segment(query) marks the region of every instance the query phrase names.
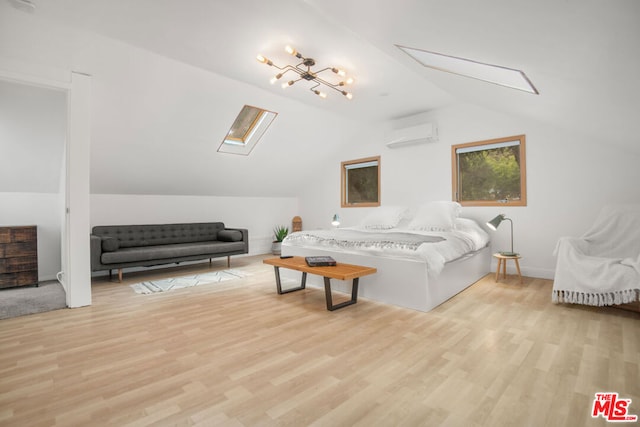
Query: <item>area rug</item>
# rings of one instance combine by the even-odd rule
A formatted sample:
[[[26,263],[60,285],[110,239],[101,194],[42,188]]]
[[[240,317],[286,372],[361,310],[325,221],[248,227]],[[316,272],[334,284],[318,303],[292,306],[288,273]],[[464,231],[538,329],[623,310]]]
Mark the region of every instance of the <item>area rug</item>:
[[[141,294],[151,294],[170,291],[190,287],[216,283],[242,278],[250,275],[249,273],[234,269],[218,271],[184,276],[173,278],[155,280],[142,282],[130,285],[135,292]]]
[[[32,286],[25,286],[0,290],[0,319],[4,319],[66,308],[66,294],[61,284],[56,281],[41,282],[38,287]]]

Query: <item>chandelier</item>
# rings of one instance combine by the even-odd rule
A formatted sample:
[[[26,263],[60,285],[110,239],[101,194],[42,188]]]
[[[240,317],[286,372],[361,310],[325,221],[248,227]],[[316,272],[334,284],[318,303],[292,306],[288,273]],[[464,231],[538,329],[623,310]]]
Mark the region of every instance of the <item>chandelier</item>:
[[[302,61],[295,65],[287,65],[283,67],[277,66],[270,60],[262,55],[257,56],[258,61],[267,65],[275,67],[281,71],[271,79],[271,84],[274,84],[290,71],[296,74],[295,78],[282,83],[282,88],[286,88],[301,80],[305,80],[316,83],[309,89],[314,93],[322,98],[326,98],[327,94],[318,89],[322,85],[335,90],[339,92],[348,99],[352,99],[353,94],[344,90],[344,87],[354,82],[353,78],[346,78],[346,71],[333,67],[327,67],[317,71],[311,70],[311,67],[315,66],[317,62],[312,58],[307,58],[290,46],[286,46],[284,50]],[[333,83],[320,77],[319,74],[329,70],[344,79],[336,83]]]

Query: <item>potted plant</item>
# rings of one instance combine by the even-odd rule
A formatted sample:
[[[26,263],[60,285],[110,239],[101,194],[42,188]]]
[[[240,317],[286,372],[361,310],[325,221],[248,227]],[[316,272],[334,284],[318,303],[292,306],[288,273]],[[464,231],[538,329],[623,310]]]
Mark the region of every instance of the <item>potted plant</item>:
[[[289,231],[287,227],[281,225],[274,228],[274,235],[275,239],[272,243],[272,253],[275,255],[281,255],[281,244],[284,239],[288,234]]]

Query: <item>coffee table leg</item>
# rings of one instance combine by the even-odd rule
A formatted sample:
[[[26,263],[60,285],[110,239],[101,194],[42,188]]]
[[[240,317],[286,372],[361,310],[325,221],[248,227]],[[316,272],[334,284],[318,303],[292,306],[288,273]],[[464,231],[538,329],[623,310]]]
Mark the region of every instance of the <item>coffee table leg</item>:
[[[330,278],[324,276],[324,282],[327,310],[332,311],[347,306],[354,304],[357,302],[358,289],[359,285],[359,278],[354,278],[352,282],[352,292],[351,299],[347,301],[334,305],[332,301],[331,287]]]
[[[283,294],[296,291],[306,289],[306,281],[307,273],[305,272],[302,273],[301,285],[298,287],[282,290],[280,274],[278,266],[274,266],[275,275],[277,290],[277,294]]]

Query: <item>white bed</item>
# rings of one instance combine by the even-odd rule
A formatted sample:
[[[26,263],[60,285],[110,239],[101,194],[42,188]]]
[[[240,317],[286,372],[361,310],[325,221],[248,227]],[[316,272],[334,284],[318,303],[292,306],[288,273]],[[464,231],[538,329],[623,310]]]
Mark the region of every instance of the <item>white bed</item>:
[[[390,221],[378,219],[372,227],[369,216],[360,226],[343,229],[294,232],[283,241],[282,255],[310,256],[323,255],[331,256],[339,262],[369,266],[377,268],[377,273],[362,279],[359,289],[360,297],[426,312],[434,308],[463,290],[490,272],[489,236],[474,220],[456,217],[460,206],[452,202],[439,202],[455,208],[449,221],[438,221],[420,210],[411,218],[401,216]],[[281,273],[288,281],[300,280],[299,273],[284,269]],[[339,291],[350,293],[351,283],[336,281],[334,288]],[[311,275],[307,279],[308,285],[322,287],[322,277]],[[375,214],[385,220],[391,208],[379,209]],[[442,206],[437,206],[436,211],[441,214]],[[433,201],[428,207],[433,214]],[[420,224],[416,219],[427,220]],[[422,240],[440,240],[430,242]]]

